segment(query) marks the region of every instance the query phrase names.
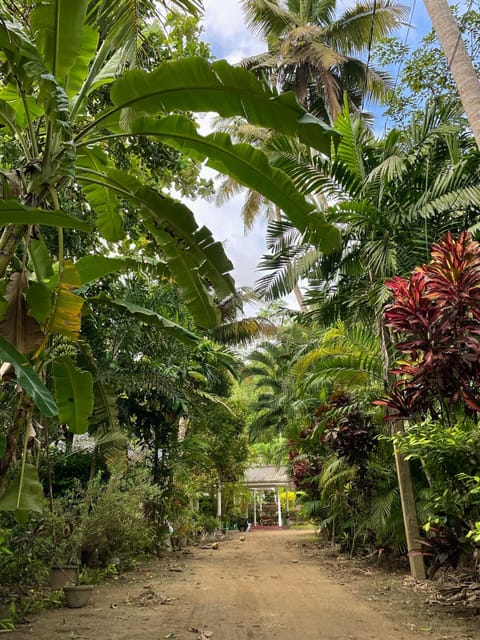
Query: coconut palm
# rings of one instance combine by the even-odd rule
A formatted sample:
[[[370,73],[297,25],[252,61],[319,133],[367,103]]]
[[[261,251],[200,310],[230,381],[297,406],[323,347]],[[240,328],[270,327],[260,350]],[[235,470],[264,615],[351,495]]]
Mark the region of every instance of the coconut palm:
[[[340,17],[335,18],[337,0],[243,0],[242,4],[247,24],[253,32],[262,35],[268,44],[268,51],[244,60],[243,65],[259,74],[266,76],[271,84],[295,91],[297,98],[308,110],[320,113],[334,121],[341,109],[343,92],[347,92],[352,108],[359,109],[364,96],[378,98],[387,87],[387,75],[355,57],[396,28],[407,15],[407,8],[393,0],[363,0],[345,11]]]

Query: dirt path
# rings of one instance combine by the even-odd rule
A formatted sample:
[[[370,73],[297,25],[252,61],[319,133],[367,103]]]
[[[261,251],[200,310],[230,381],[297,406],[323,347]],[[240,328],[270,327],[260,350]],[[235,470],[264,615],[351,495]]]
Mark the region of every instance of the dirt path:
[[[447,628],[436,630],[428,620],[422,629],[416,610],[416,627],[400,615],[395,623],[392,618],[395,610],[377,606],[366,593],[357,594],[362,581],[350,586],[340,577],[336,579],[323,570],[318,558],[301,547],[306,531],[285,530],[268,532],[256,531],[249,534],[243,543],[237,534],[219,544],[219,549],[193,548],[191,554],[170,556],[95,589],[89,605],[82,609],[57,609],[44,612],[7,637],[41,640],[159,640],[165,638],[180,640],[208,639],[223,640],[408,640],[425,636],[431,639],[476,640],[480,635],[470,635],[464,626],[451,636]]]

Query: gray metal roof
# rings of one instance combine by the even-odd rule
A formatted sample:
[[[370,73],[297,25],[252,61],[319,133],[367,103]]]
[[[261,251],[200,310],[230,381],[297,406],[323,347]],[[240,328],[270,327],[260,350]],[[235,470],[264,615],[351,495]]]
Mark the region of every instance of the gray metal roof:
[[[288,469],[286,466],[265,465],[261,466],[253,466],[246,469],[244,475],[244,482],[249,488],[266,489],[281,486],[286,486],[292,484],[291,480],[288,473]]]

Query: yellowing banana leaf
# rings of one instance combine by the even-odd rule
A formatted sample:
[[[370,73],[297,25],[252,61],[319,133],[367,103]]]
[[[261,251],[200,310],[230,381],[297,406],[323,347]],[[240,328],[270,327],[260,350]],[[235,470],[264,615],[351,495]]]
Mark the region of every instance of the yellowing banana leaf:
[[[71,292],[71,286],[62,282],[56,291],[53,315],[50,322],[50,329],[52,333],[64,335],[75,341],[78,340],[81,327],[81,313],[84,302],[83,298]]]

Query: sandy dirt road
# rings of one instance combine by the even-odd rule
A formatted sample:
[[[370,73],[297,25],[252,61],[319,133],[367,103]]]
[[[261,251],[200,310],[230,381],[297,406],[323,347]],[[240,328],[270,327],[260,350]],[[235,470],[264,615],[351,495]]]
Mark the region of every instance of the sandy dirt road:
[[[89,605],[81,609],[56,609],[42,612],[6,638],[45,640],[160,640],[166,638],[178,640],[297,640],[411,640],[426,636],[431,640],[469,638],[475,639],[474,635],[438,633],[429,626],[412,631],[404,617],[395,622],[395,612],[373,605],[361,592],[361,582],[353,590],[324,571],[318,559],[305,552],[301,545],[306,536],[304,530],[256,531],[248,534],[243,543],[237,533],[219,544],[219,550],[194,547],[190,554],[172,554],[95,589]]]

